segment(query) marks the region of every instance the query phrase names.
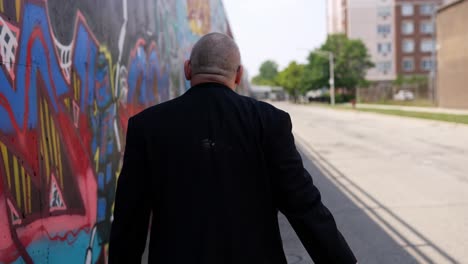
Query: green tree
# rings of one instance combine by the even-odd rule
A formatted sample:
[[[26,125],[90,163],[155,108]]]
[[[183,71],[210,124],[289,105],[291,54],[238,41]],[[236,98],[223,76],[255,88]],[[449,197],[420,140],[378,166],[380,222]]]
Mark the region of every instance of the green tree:
[[[252,82],[253,84],[260,85],[270,85],[272,86],[277,85],[276,80],[276,79],[278,75],[278,64],[275,62],[271,60],[267,60],[261,64],[259,71],[259,75],[253,77]]]
[[[304,87],[304,81],[305,65],[298,64],[294,61],[289,64],[287,68],[286,68],[278,74],[277,83],[285,89],[293,98],[295,103],[297,101],[298,97],[302,92],[302,88]]]
[[[423,86],[428,84],[428,80],[427,76],[414,75],[408,76],[398,75],[397,79],[393,82],[396,85],[400,87],[407,85],[410,86]]]
[[[368,69],[374,67],[367,49],[362,41],[349,39],[343,34],[328,35],[326,42],[318,49],[310,53],[308,59],[308,63],[306,67],[306,73],[305,90],[318,89],[324,86],[328,86],[328,82],[330,77],[329,68],[329,59],[324,52],[332,52],[334,56],[334,60],[335,86],[339,88],[345,88],[352,91],[360,84],[366,83],[365,76]]]
[[[308,64],[305,65],[304,74],[304,85],[302,89],[304,93],[310,90],[314,90],[329,86],[329,59],[316,51],[310,53],[308,57]]]

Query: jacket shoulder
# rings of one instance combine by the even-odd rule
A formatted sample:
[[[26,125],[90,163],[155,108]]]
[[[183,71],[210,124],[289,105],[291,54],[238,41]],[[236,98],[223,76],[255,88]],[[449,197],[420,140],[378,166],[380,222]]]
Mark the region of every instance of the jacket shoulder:
[[[162,112],[168,111],[169,109],[173,109],[177,108],[177,106],[180,100],[180,97],[178,97],[173,99],[154,105],[149,107],[131,117],[135,122],[141,122],[144,120],[148,120],[149,118],[153,118],[158,115]]]
[[[268,103],[263,101],[259,101],[251,97],[241,96],[248,106],[249,104],[250,111],[255,113],[261,126],[265,132],[272,133],[287,127],[289,128],[291,125],[291,121],[290,117],[288,113]]]
[[[287,112],[283,111],[268,103],[263,101],[259,101],[251,97],[243,96],[244,95],[239,95],[240,98],[246,103],[252,105],[258,110],[260,114],[279,115],[283,116],[284,115],[288,115]]]
[[[276,123],[275,121],[281,120],[289,118],[289,114],[283,110],[279,109],[276,107],[266,102],[261,101],[257,101],[257,106],[259,110],[259,112],[265,120],[271,122]]]

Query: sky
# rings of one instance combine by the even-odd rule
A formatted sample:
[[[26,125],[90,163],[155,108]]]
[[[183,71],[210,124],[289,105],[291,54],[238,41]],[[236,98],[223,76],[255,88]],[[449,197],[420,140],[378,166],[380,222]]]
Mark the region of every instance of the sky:
[[[240,49],[244,66],[247,70],[250,78],[258,74],[259,68],[262,62],[269,59],[274,60],[279,66],[280,70],[286,67],[293,60],[304,64],[310,51],[320,46],[325,41],[326,35],[326,0],[223,0],[224,5],[231,28],[235,39]]]

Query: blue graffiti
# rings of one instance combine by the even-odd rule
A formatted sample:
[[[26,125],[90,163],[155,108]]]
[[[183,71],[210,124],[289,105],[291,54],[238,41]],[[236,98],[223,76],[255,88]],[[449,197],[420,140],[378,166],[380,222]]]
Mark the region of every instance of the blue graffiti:
[[[19,55],[16,64],[16,76],[14,88],[5,75],[5,71],[0,71],[0,91],[5,97],[13,111],[14,120],[18,125],[20,129],[26,129],[23,126],[23,118],[28,117],[26,128],[35,128],[37,125],[37,95],[38,91],[37,84],[38,83],[37,76],[39,75],[44,82],[47,94],[50,100],[51,106],[55,112],[62,110],[56,99],[60,96],[68,92],[69,90],[57,60],[53,57],[55,50],[49,28],[47,17],[44,8],[33,4],[26,4],[23,15],[29,18],[23,20],[22,29],[22,35],[18,50]],[[4,133],[13,132],[13,125],[11,122],[6,109],[0,106],[0,128]],[[26,113],[26,106],[28,106],[30,113]],[[26,84],[27,80],[29,80],[29,85]]]

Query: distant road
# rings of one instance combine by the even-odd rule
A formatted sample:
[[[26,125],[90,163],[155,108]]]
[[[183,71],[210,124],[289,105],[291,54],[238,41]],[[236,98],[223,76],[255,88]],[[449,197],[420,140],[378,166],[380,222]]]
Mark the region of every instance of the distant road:
[[[359,259],[359,263],[468,263],[468,125],[463,125],[350,111],[342,111],[325,108],[285,103],[274,103],[277,107],[289,112],[292,118],[297,143],[304,157],[304,162],[322,192],[324,201],[336,217],[337,222]],[[282,225],[285,247],[290,263],[312,263],[283,217]]]

